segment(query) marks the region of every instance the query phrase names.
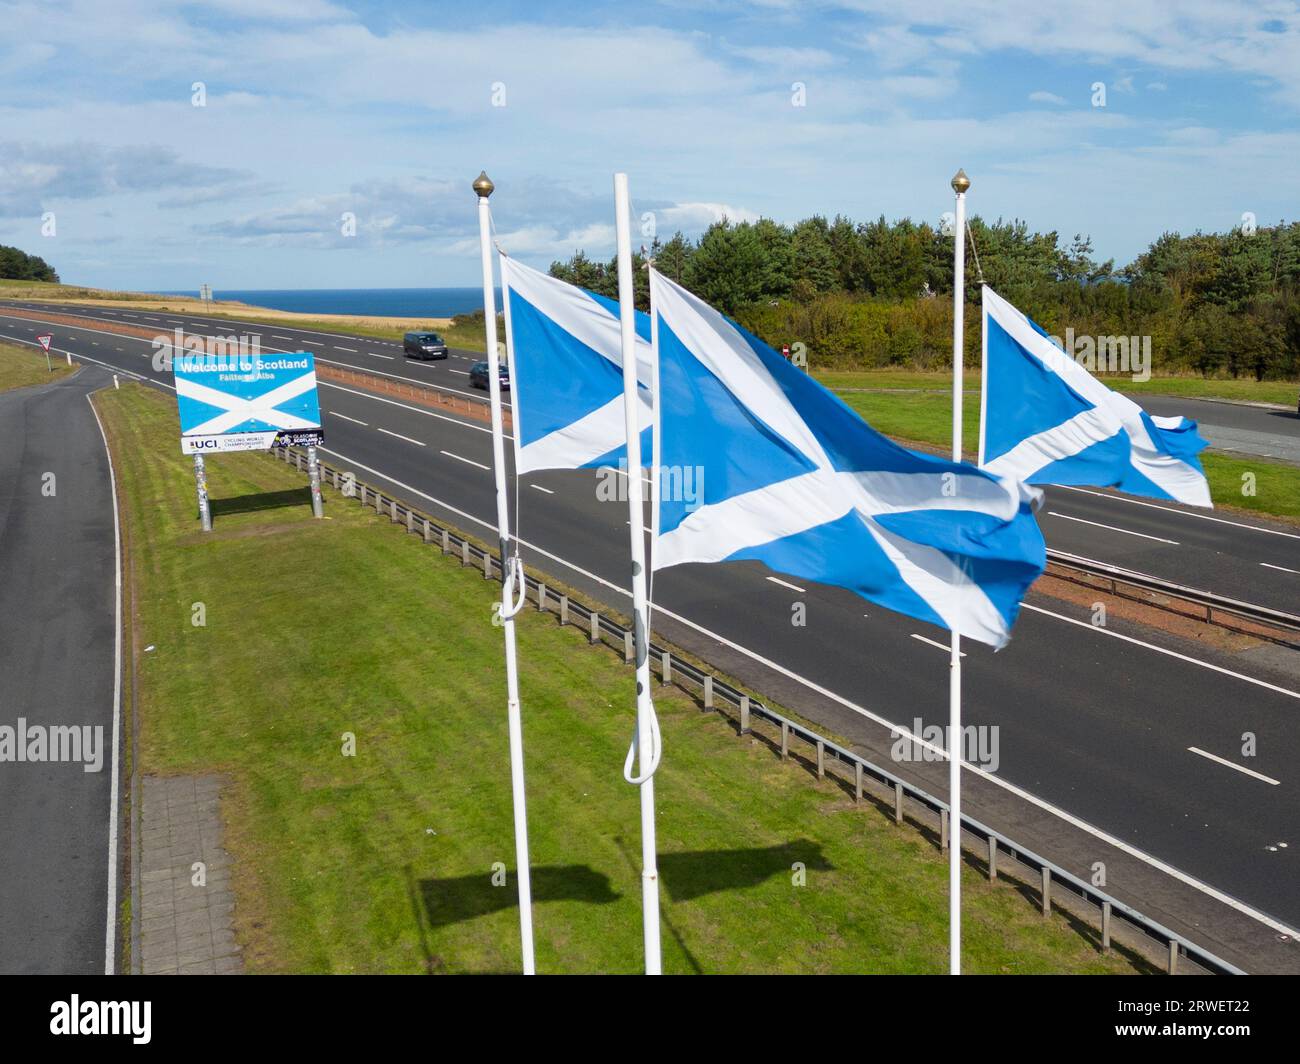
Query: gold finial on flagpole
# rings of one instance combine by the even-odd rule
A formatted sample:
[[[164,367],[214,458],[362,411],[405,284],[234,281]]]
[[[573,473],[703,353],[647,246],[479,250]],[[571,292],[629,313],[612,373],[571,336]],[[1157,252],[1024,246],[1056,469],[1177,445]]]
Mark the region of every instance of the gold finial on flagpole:
[[[954,176],[951,181],[951,186],[957,194],[963,194],[969,189],[971,182],[964,170],[959,168],[958,172]]]
[[[478,197],[486,199],[491,195],[495,188],[494,184],[487,175],[485,171],[481,171],[479,176],[474,181],[472,186]]]

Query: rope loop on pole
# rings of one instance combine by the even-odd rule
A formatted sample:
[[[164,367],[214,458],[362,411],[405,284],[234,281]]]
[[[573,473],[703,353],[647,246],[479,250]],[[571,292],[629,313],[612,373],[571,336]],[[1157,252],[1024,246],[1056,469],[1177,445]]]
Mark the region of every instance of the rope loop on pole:
[[[649,715],[649,722],[651,733],[650,766],[641,776],[632,776],[632,765],[639,752],[639,741],[637,729],[634,728],[633,736],[625,762],[623,773],[626,782],[634,786],[640,786],[652,778],[660,765],[662,749],[661,735],[658,720],[651,701]]]
[[[524,575],[524,566],[518,554],[508,557],[505,567],[506,572],[501,616],[503,620],[512,619],[523,609],[527,598],[527,586]],[[514,598],[516,587],[518,588],[518,599]]]

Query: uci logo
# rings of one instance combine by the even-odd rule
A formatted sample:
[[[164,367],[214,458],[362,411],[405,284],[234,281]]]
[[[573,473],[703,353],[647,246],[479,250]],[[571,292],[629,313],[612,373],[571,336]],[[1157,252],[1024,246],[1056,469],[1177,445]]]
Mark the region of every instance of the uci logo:
[[[194,441],[192,445],[195,449],[212,449],[216,448],[218,441],[214,439],[208,439],[206,440],[202,440]]]

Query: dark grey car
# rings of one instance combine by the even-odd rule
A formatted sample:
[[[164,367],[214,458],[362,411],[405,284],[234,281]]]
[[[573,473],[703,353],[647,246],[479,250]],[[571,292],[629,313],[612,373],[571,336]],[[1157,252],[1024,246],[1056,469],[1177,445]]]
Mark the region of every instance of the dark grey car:
[[[404,353],[408,356],[423,359],[448,359],[448,349],[445,341],[438,334],[430,332],[411,332],[404,335],[403,347]]]

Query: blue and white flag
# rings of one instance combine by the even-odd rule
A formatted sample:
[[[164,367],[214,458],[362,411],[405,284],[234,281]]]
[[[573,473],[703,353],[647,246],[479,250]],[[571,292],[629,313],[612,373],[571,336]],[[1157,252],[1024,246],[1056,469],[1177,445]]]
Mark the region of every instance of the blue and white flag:
[[[653,565],[656,570],[681,563],[755,559],[780,573],[849,589],[876,603],[999,647],[1007,641],[1024,593],[1045,567],[1045,545],[1031,509],[1039,493],[969,466],[905,450],[875,431],[835,396],[760,341],[684,289],[651,270],[651,295],[658,363],[656,462],[661,468]],[[688,498],[675,498],[671,485],[689,477],[697,490]]]
[[[985,285],[982,290],[984,342],[980,461],[986,471],[1036,484],[1081,485],[1116,488],[1123,492],[1206,507],[1212,506],[1207,480],[1197,456],[1208,444],[1198,433],[1196,422],[1182,417],[1152,417],[1130,398],[1108,388],[1052,341],[1038,325]]]
[[[512,415],[517,474],[543,469],[615,466],[626,462],[626,435],[619,312],[617,303],[520,264],[503,254],[501,264],[507,345],[511,371]],[[649,455],[651,369],[648,314],[636,313],[639,394],[641,398],[642,454]]]

